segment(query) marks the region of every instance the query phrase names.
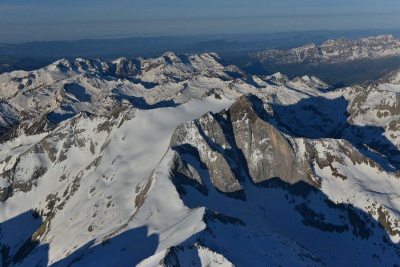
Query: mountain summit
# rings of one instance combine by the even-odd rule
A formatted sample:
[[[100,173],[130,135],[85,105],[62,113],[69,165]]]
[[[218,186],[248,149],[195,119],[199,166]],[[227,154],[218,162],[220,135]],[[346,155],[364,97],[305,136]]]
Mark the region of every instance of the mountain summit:
[[[0,123],[2,133],[0,147],[0,245],[2,266],[316,266],[389,266],[398,264],[400,245],[400,191],[399,82],[400,70],[378,81],[334,90],[317,77],[307,76],[291,79],[280,73],[267,76],[249,75],[236,67],[224,65],[217,54],[183,55],[168,52],[158,58],[119,59],[112,61],[77,59],[73,61],[62,59],[44,68],[29,72],[17,71],[0,75]],[[379,37],[383,43],[394,39],[390,37]],[[308,50],[318,49],[309,45]]]

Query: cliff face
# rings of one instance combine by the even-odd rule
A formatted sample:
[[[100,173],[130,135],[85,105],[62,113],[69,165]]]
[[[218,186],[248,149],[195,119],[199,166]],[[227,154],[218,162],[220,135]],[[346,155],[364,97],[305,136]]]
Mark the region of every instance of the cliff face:
[[[30,72],[14,72],[0,75],[1,96],[0,109],[1,140],[0,147],[0,245],[1,261],[4,266],[179,266],[300,266],[393,265],[398,263],[400,189],[399,114],[398,109],[399,71],[365,86],[355,86],[334,90],[316,77],[303,76],[291,80],[279,73],[269,76],[250,76],[234,66],[222,67],[216,54],[182,55],[167,53],[157,59],[118,60],[112,63],[79,59],[73,62],[61,60],[45,68]]]
[[[300,129],[291,133],[285,129],[289,126],[279,121],[280,118],[293,116],[292,112],[271,118],[271,107],[253,94],[238,98],[229,108],[218,113],[208,113],[200,118],[183,124],[177,128],[171,138],[169,156],[169,176],[184,203],[190,207],[203,206],[210,210],[216,210],[237,219],[248,229],[271,223],[284,232],[290,232],[290,236],[301,243],[307,238],[300,233],[294,233],[288,229],[292,216],[300,216],[302,224],[315,230],[314,234],[325,240],[325,234],[329,233],[336,237],[351,238],[368,242],[380,236],[374,230],[377,224],[390,234],[395,239],[399,233],[397,217],[377,203],[371,195],[362,193],[360,186],[370,188],[375,187],[368,183],[359,184],[361,179],[383,179],[384,183],[397,183],[396,175],[376,162],[364,151],[357,148],[353,139],[346,140],[330,134],[330,130],[326,131],[326,137],[317,139],[306,138],[308,126],[299,124]],[[208,235],[199,236],[201,244],[218,253],[235,250],[230,246],[215,239],[221,239],[225,232],[219,228],[215,229],[212,223],[207,221],[208,228],[212,233],[213,239]],[[319,265],[325,262],[325,258],[311,249],[304,252],[310,261],[306,264]],[[224,218],[224,223],[241,239],[240,228],[233,219]],[[342,204],[343,199],[353,194],[358,196],[353,205]],[[281,212],[277,212],[285,205],[294,205]],[[364,205],[366,214],[357,209],[359,205]],[[333,240],[326,241],[326,246],[335,246]],[[235,259],[234,254],[226,253],[227,259]],[[394,255],[390,253],[384,256],[386,261]],[[236,259],[230,262],[237,263],[241,261]],[[320,193],[326,191],[329,197]],[[258,257],[250,257],[253,261]],[[179,248],[183,252],[187,249]]]
[[[231,193],[243,190],[242,184],[248,182],[261,186],[263,182],[269,179],[278,177],[291,185],[302,180],[317,187],[317,180],[313,179],[311,169],[307,160],[299,156],[296,142],[290,137],[286,136],[266,121],[267,114],[260,99],[254,96],[241,96],[228,110],[215,114],[209,113],[195,121],[184,124],[177,129],[172,137],[171,146],[174,150],[183,153],[188,153],[199,161],[209,172],[212,183],[222,192]],[[182,164],[174,164],[178,167],[174,170],[177,174],[185,176],[190,173]],[[198,181],[197,175],[190,175],[189,178]]]

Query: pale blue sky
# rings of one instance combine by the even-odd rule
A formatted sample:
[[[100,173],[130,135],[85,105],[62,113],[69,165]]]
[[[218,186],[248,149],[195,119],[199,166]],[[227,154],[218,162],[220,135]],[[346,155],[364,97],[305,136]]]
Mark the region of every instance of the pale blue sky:
[[[8,1],[0,0],[0,42],[17,42],[39,40],[72,40],[86,38],[101,38],[138,36],[214,34],[219,33],[245,33],[320,30],[398,29],[400,24],[400,0],[395,0],[282,0],[277,1],[259,0],[205,0],[201,1],[179,0],[112,0],[108,1],[100,0],[85,1],[79,0],[18,0]]]

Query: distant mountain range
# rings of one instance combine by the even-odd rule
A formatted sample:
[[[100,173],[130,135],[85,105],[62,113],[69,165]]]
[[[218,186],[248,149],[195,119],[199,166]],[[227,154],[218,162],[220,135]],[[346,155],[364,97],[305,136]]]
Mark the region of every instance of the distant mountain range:
[[[169,36],[151,37],[137,37],[118,39],[94,39],[66,41],[49,41],[20,43],[18,44],[0,43],[0,64],[9,64],[16,69],[31,70],[39,68],[34,63],[42,64],[43,67],[60,58],[67,58],[71,60],[78,57],[89,58],[99,58],[109,60],[121,57],[135,58],[140,56],[149,57],[157,57],[161,55],[166,51],[173,51],[177,53],[196,53],[213,52],[226,53],[228,57],[246,54],[251,51],[261,51],[267,49],[287,49],[304,45],[311,43],[320,44],[329,39],[335,39],[341,37],[352,39],[368,36],[375,36],[381,34],[391,33],[396,36],[400,36],[400,31],[392,30],[365,30],[363,31],[313,31],[303,32],[259,33],[227,34],[196,36],[168,37]],[[16,60],[23,60],[23,62],[13,62],[10,58]],[[28,58],[30,61],[31,66],[25,62]]]
[[[0,44],[0,73],[16,70],[33,70],[44,67],[61,58],[72,60],[76,58],[99,58],[103,60],[113,60],[122,56],[131,59],[139,57],[158,57],[166,51],[172,51],[183,54],[217,52],[227,65],[235,65],[243,69],[249,74],[266,75],[281,72],[292,78],[309,74],[320,77],[329,83],[338,87],[360,83],[366,80],[373,80],[385,75],[394,70],[400,68],[395,50],[389,48],[393,42],[398,42],[396,38],[389,35],[352,40],[364,36],[371,36],[379,33],[390,32],[399,36],[400,32],[396,31],[373,30],[355,31],[324,31],[260,34],[240,34],[205,36],[128,38],[122,39],[34,42],[18,44]],[[386,50],[377,56],[379,49]],[[339,60],[346,58],[351,58],[354,60]],[[393,56],[387,58],[386,52]],[[373,46],[372,41],[377,45]]]
[[[336,40],[327,40],[320,45],[312,43],[298,47],[289,49],[270,49],[259,52],[251,53],[234,58],[230,58],[229,62],[238,66],[248,73],[259,75],[271,74],[277,72],[283,72],[291,78],[298,76],[308,75],[312,75],[320,77],[336,87],[343,87],[358,83],[362,83],[368,80],[374,80],[400,68],[400,39],[396,38],[391,35],[380,35],[382,36],[363,38],[356,40],[349,40],[342,37]]]
[[[328,63],[342,63],[350,61],[368,58],[374,59],[391,56],[400,56],[400,38],[395,38],[391,35],[382,35],[382,36],[363,38],[356,40],[348,40],[344,38],[340,38],[336,40],[327,40],[322,45],[318,46],[314,44],[310,44],[287,50],[267,50],[254,55],[257,59],[263,63],[265,62],[272,65],[279,65],[295,63],[307,63],[311,64]]]
[[[37,70],[8,72],[0,75],[0,124],[1,128],[0,159],[0,251],[2,266],[394,266],[399,263],[400,249],[400,109],[400,68],[373,82],[335,89],[316,77],[307,75],[291,79],[280,73],[269,75],[252,75],[233,65],[228,65],[215,53],[191,54],[184,55],[168,52],[157,58],[120,59],[115,60],[61,59]]]

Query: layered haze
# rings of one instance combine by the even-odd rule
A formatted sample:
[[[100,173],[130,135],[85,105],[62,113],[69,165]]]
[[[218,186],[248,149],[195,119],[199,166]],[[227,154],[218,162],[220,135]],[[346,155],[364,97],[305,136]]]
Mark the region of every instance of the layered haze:
[[[115,38],[139,36],[172,36],[226,33],[258,33],[315,30],[327,29],[332,30],[395,29],[400,23],[400,4],[396,1],[389,0],[381,1],[320,1],[316,0],[300,1],[260,1],[256,0],[246,1],[211,1],[191,2],[176,0],[167,2],[159,0],[155,1],[129,1],[125,0],[111,1],[70,1],[66,2],[41,0],[34,3],[25,0],[0,5],[0,31],[2,38],[2,42],[15,42],[61,40],[72,40],[90,38]]]

